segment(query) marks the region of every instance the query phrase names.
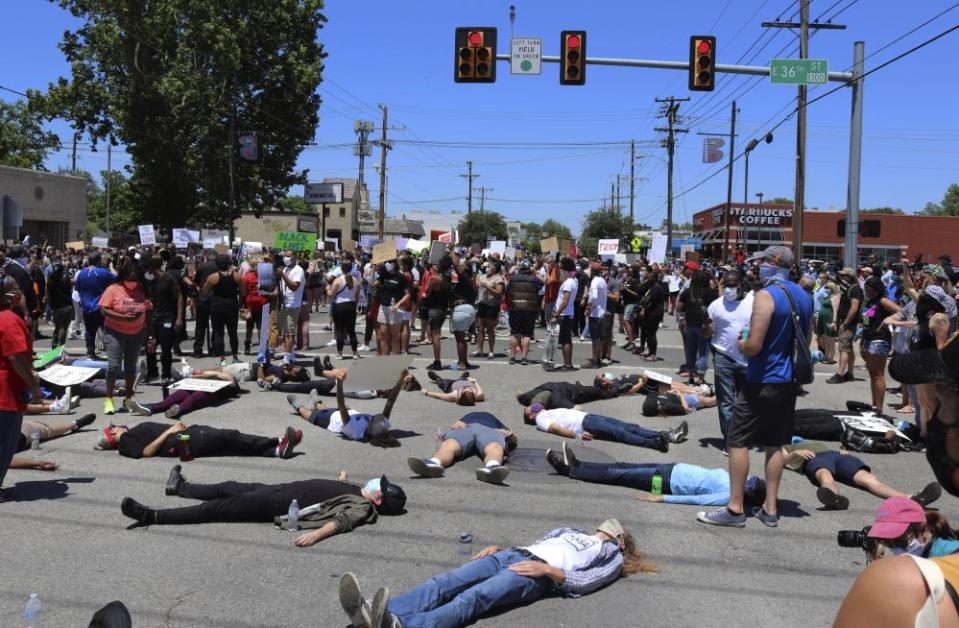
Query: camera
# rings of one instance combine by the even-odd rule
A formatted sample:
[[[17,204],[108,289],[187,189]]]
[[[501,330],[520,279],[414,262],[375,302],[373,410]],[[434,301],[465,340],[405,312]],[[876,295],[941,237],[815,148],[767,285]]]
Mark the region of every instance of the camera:
[[[837,542],[840,547],[851,548],[860,548],[868,552],[874,551],[877,544],[877,540],[867,536],[872,526],[866,526],[860,530],[840,530],[837,535]]]

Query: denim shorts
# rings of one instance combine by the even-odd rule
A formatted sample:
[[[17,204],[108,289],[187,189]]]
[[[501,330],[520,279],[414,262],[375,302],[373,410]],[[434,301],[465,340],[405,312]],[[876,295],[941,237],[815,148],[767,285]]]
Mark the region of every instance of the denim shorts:
[[[452,313],[452,330],[455,332],[464,332],[468,331],[475,321],[476,317],[476,310],[471,304],[461,304],[455,306]]]
[[[825,469],[839,482],[851,486],[855,486],[853,476],[862,469],[871,470],[861,459],[851,455],[843,455],[836,450],[817,453],[813,459],[806,462],[803,467],[803,472],[814,485],[818,485],[816,478],[816,470]]]
[[[863,340],[861,344],[861,353],[879,356],[889,356],[891,349],[891,345],[889,341],[881,339],[868,341]]]

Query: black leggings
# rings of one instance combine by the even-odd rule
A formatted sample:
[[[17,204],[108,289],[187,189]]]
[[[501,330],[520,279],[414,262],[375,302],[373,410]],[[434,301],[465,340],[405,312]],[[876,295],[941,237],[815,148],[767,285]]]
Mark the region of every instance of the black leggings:
[[[254,330],[259,331],[261,326],[262,309],[258,310],[251,310],[251,316],[245,322],[246,327],[245,336],[245,345],[251,345],[252,341]]]
[[[165,379],[170,379],[172,375],[173,349],[176,344],[176,332],[173,322],[163,322],[156,319],[153,323],[153,335],[156,345],[160,350],[160,360],[162,372],[159,374]],[[153,376],[157,376],[157,364],[156,351],[151,352],[147,350],[146,354],[148,375]]]
[[[656,355],[658,346],[657,335],[660,323],[662,319],[662,313],[654,315],[647,315],[642,322],[642,330],[645,336],[646,347],[650,355]]]
[[[53,319],[55,327],[51,346],[55,348],[66,343],[66,339],[69,326],[74,317],[74,309],[72,304],[53,310]]]
[[[224,326],[229,337],[232,356],[237,359],[239,346],[238,333],[238,324],[239,310],[235,301],[229,304],[221,304],[215,298],[210,309],[212,328],[212,355],[217,356],[225,356],[225,349]]]
[[[333,306],[332,313],[335,334],[337,353],[341,353],[347,336],[349,337],[354,353],[357,349],[358,345],[355,327],[357,314],[355,301],[337,303]]]
[[[330,395],[334,389],[336,380],[324,378],[317,380],[312,380],[304,382],[291,382],[275,383],[271,386],[271,390],[279,392],[294,393],[308,393],[316,389],[320,395]]]

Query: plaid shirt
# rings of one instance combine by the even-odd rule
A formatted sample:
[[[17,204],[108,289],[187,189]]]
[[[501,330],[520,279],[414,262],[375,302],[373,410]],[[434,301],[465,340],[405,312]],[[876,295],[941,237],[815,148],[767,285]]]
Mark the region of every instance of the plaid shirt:
[[[594,561],[581,570],[564,570],[565,579],[563,583],[554,585],[561,594],[570,597],[577,597],[588,594],[604,587],[618,579],[620,575],[623,563],[623,556],[617,544],[611,541],[602,542],[600,551]],[[554,538],[569,532],[587,533],[581,530],[567,527],[554,529],[536,542],[537,543]]]

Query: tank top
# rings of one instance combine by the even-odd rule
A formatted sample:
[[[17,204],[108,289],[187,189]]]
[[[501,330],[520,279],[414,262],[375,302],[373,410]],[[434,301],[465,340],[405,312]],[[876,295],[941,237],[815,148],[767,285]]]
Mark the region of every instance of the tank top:
[[[347,281],[344,277],[343,283],[339,289],[334,295],[333,299],[335,304],[351,302],[355,302],[355,291],[357,279],[353,276],[353,287],[351,287],[345,282]]]
[[[774,308],[760,353],[748,359],[746,381],[750,383],[765,384],[788,383],[792,382],[792,356],[794,344],[794,329],[790,304],[784,290],[788,290],[797,310],[800,328],[804,331],[808,330],[812,314],[812,302],[810,296],[796,283],[789,281],[779,281],[763,289],[773,298]]]
[[[447,277],[440,275],[442,285],[439,290],[434,290],[425,300],[426,307],[429,309],[439,309],[446,310],[450,304],[451,292],[450,283]]]
[[[228,274],[223,273],[218,271],[220,275],[218,282],[211,290],[212,296],[220,302],[226,301],[232,304],[238,304],[238,286],[232,272]]]

